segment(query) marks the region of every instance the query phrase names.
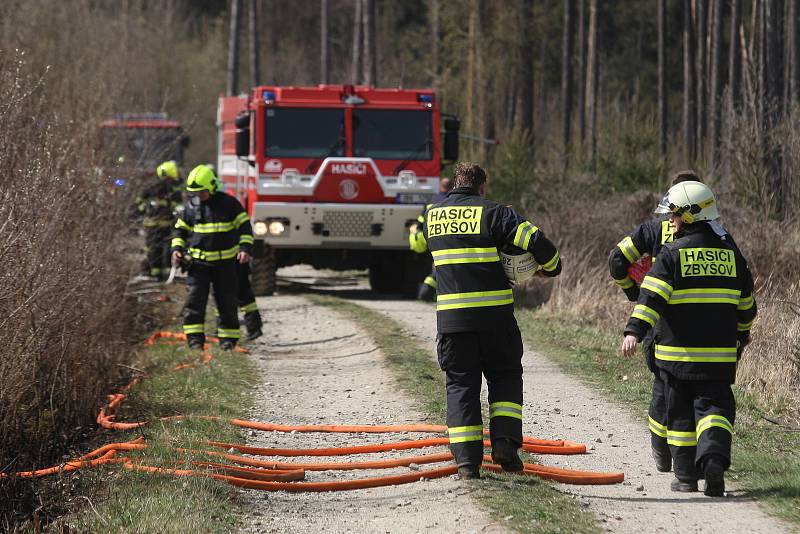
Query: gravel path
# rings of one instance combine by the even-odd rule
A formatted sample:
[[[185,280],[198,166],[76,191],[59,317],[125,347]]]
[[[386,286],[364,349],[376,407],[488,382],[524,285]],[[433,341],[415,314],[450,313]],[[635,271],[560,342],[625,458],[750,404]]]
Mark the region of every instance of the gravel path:
[[[412,402],[401,393],[387,368],[380,350],[363,330],[340,314],[328,308],[314,305],[300,296],[280,295],[258,300],[266,326],[264,336],[251,346],[252,355],[265,382],[256,391],[257,407],[248,418],[266,422],[308,424],[394,424],[425,422],[423,416],[412,408]],[[465,532],[506,532],[502,526],[493,522],[484,511],[478,509],[470,495],[475,489],[474,483],[447,478],[396,486],[334,493],[243,492],[248,512],[243,532],[364,533]],[[303,448],[353,445],[407,439],[412,435],[289,434],[251,431],[248,438],[248,444],[264,447],[296,447]],[[328,480],[406,473],[409,467],[376,471],[340,472],[307,472],[307,481]],[[361,460],[397,457],[396,452],[336,458],[297,458],[297,461]]]
[[[649,437],[643,411],[641,420],[637,420],[627,411],[608,401],[597,392],[574,377],[564,374],[556,364],[527,347],[524,357],[525,434],[547,439],[560,438],[586,443],[591,454],[567,457],[542,456],[544,463],[554,466],[603,471],[624,471],[627,479],[622,485],[606,486],[578,486],[558,485],[560,490],[575,495],[592,509],[607,531],[627,533],[660,532],[692,533],[699,532],[723,532],[772,533],[793,531],[792,525],[766,515],[754,502],[733,491],[726,498],[710,499],[700,493],[690,494],[673,493],[669,489],[672,473],[657,473],[650,456]],[[349,293],[355,303],[385,314],[415,334],[431,351],[431,356],[435,358],[435,313],[433,305],[411,301],[377,300],[365,291]]]

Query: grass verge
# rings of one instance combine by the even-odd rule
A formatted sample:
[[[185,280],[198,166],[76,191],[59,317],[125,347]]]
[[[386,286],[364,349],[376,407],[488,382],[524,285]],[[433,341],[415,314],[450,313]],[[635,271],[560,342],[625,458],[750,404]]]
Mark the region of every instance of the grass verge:
[[[483,480],[474,484],[479,500],[487,507],[494,518],[508,524],[518,531],[524,533],[547,533],[564,532],[566,524],[568,532],[587,533],[600,531],[592,514],[569,496],[558,491],[551,485],[539,479],[531,477],[522,478],[511,475],[483,473]],[[418,407],[431,421],[444,422],[446,415],[445,390],[442,373],[430,357],[429,351],[413,338],[401,325],[382,314],[335,297],[318,295],[307,295],[316,304],[328,306],[346,314],[368,332],[381,348],[401,386],[416,402]],[[537,461],[530,456],[526,461]]]
[[[241,441],[240,430],[225,422],[186,419],[182,421],[157,421],[158,417],[181,414],[216,415],[228,418],[241,416],[251,406],[246,392],[252,387],[255,374],[247,356],[236,352],[222,352],[213,348],[214,359],[208,364],[173,372],[174,365],[199,359],[199,352],[187,350],[184,345],[156,345],[142,350],[140,367],[147,371],[147,378],[132,389],[130,396],[121,407],[118,418],[122,421],[154,421],[141,429],[124,432],[107,432],[103,442],[126,441],[142,435],[150,448],[129,455],[139,458],[143,464],[168,467],[187,460],[186,455],[175,452],[175,447],[197,448],[197,443],[206,440]],[[229,532],[237,528],[237,492],[225,483],[204,478],[167,476],[132,472],[119,467],[83,472],[83,511],[62,520],[74,532],[152,532],[171,533],[200,532]]]
[[[519,323],[525,342],[558,362],[566,371],[576,374],[595,387],[604,391],[612,398],[628,406],[644,424],[652,382],[651,375],[642,358],[625,359],[618,352],[622,334],[585,326],[579,319],[563,314],[555,315],[545,311],[518,310]],[[743,393],[734,386],[737,403],[737,413],[733,446],[733,464],[727,476],[751,496],[761,501],[769,512],[800,525],[800,432],[790,432],[764,420],[763,415],[780,421],[785,406],[781,403],[769,406],[759,405],[752,396]]]

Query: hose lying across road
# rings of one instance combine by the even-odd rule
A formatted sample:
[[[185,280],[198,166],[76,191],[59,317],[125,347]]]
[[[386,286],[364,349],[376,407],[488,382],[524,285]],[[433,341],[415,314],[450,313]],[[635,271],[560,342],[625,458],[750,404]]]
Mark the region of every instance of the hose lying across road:
[[[421,471],[418,466],[452,461],[453,457],[449,451],[397,458],[366,461],[318,462],[281,462],[257,459],[252,456],[283,457],[309,457],[366,454],[447,446],[448,438],[442,437],[428,438],[335,448],[267,448],[213,441],[201,443],[211,449],[197,449],[175,448],[171,450],[187,457],[183,462],[174,461],[169,465],[156,466],[146,465],[140,457],[124,455],[149,448],[143,437],[125,442],[109,443],[72,461],[45,469],[12,473],[0,473],[0,478],[34,478],[99,466],[114,464],[133,471],[182,477],[205,477],[223,481],[238,487],[271,491],[340,491],[402,484],[452,475],[459,469],[453,464]],[[446,435],[447,427],[442,425],[417,424],[413,425],[285,425],[210,416],[179,415],[160,418],[163,422],[193,418],[226,421],[236,426],[253,430],[287,433],[433,433]],[[592,485],[621,483],[625,478],[622,472],[605,473],[556,468],[525,462],[523,474],[570,484]],[[406,473],[377,477],[320,482],[303,482],[306,471],[342,471],[388,469],[408,466],[412,470]],[[563,440],[543,440],[525,436],[521,449],[533,453],[567,455],[587,453],[585,445]],[[128,395],[122,392],[109,395],[107,404],[98,413],[97,422],[101,427],[116,430],[128,430],[145,426],[147,422],[116,422],[114,413]],[[183,333],[158,332],[144,342],[150,346],[163,338],[168,343],[186,341]],[[207,344],[199,362],[176,365],[173,369],[177,371],[208,363],[214,359]],[[481,468],[500,473],[501,468],[487,455]],[[136,378],[121,390],[129,392],[141,379]],[[198,457],[217,458],[231,463],[212,462],[206,459],[188,459]],[[490,447],[490,442],[485,440],[484,445]]]

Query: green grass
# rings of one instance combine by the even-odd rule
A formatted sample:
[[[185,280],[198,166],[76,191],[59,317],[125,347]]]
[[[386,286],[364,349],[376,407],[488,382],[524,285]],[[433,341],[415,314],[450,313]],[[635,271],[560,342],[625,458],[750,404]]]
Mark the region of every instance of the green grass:
[[[171,369],[177,364],[199,359],[199,351],[188,351],[183,345],[156,345],[143,350],[143,364],[149,376],[133,389],[119,411],[118,420],[123,421],[154,420],[140,430],[109,432],[104,442],[126,441],[142,434],[150,447],[144,451],[129,453],[144,464],[169,466],[187,459],[186,455],[173,451],[177,447],[197,448],[197,442],[211,439],[237,442],[242,440],[240,430],[226,422],[189,419],[181,421],[157,421],[158,417],[179,414],[217,415],[229,418],[242,416],[252,403],[247,396],[256,375],[246,354],[213,350],[214,358],[209,364],[175,372]],[[77,515],[64,520],[72,530],[80,532],[158,532],[164,533],[207,532],[230,532],[236,530],[242,513],[236,491],[225,483],[204,478],[167,476],[133,472],[119,467],[110,467],[92,472],[86,479],[85,489],[94,508],[86,507]]]
[[[541,311],[518,310],[517,315],[525,343],[556,361],[567,371],[578,375],[585,381],[605,391],[610,397],[627,405],[644,424],[650,396],[651,376],[642,356],[629,359],[622,357],[618,350],[622,340],[621,332],[610,332],[583,325],[580,320],[563,314],[555,315]],[[763,420],[762,414],[781,420],[783,405],[762,406],[751,396],[734,387],[737,401],[737,414],[733,447],[732,467],[727,476],[749,495],[760,500],[767,511],[800,525],[800,432],[784,432],[778,427]]]
[[[537,478],[488,473],[484,472],[480,481],[469,482],[476,490],[477,497],[488,509],[494,518],[522,533],[553,533],[560,532],[587,533],[600,531],[592,514],[573,499],[557,490],[551,485]],[[415,400],[418,407],[432,422],[444,424],[446,417],[446,404],[443,374],[430,357],[428,350],[412,337],[401,325],[382,314],[334,297],[315,295],[309,295],[310,300],[317,304],[328,306],[346,314],[368,332],[384,353],[403,390]],[[525,461],[537,461],[530,455]]]

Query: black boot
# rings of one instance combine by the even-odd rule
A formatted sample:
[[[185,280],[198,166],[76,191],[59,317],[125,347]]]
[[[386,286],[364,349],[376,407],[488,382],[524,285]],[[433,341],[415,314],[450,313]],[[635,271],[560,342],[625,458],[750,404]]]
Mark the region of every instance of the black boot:
[[[656,465],[656,469],[660,472],[670,472],[672,468],[672,459],[671,454],[668,448],[666,450],[654,447],[652,447],[652,455],[655,461]]]
[[[698,487],[697,480],[683,480],[676,477],[671,483],[671,490],[675,492],[698,492]]]
[[[492,451],[491,455],[494,462],[500,464],[503,470],[509,472],[519,472],[523,471],[524,467],[523,463],[519,457],[518,452],[518,446],[513,442],[506,438],[498,438],[492,442]]]
[[[204,341],[201,337],[191,336],[187,336],[187,342],[189,349],[196,350],[202,350],[204,347]]]
[[[705,485],[704,492],[705,496],[717,497],[723,497],[725,492],[724,471],[724,463],[715,456],[711,456],[705,461],[704,470]]]
[[[457,476],[459,480],[480,479],[480,469],[478,465],[465,465],[463,466],[459,466]]]
[[[259,328],[253,331],[248,331],[246,335],[243,339],[245,341],[252,341],[262,336],[263,334],[262,330]]]
[[[219,345],[221,350],[226,351],[231,351],[235,348],[236,342],[230,339],[221,339]]]

